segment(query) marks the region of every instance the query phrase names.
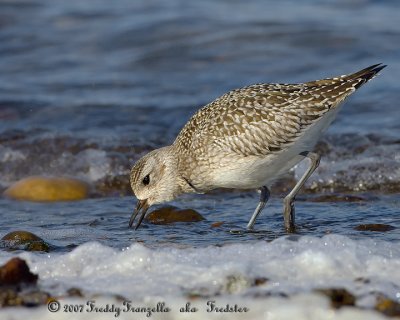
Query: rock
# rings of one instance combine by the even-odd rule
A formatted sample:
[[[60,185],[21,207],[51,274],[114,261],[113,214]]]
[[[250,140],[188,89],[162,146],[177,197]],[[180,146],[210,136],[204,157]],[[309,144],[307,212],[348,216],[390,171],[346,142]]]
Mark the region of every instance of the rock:
[[[381,232],[385,232],[390,231],[396,229],[394,226],[383,224],[362,224],[355,227],[354,226],[354,230],[361,231],[368,231]]]
[[[45,292],[38,289],[34,290],[30,290],[26,292],[19,292],[18,297],[21,301],[21,305],[22,305],[26,307],[32,307],[42,305],[47,303],[50,297],[50,294],[46,292]]]
[[[315,290],[316,292],[321,293],[328,297],[329,298],[331,302],[331,306],[336,309],[341,307],[344,306],[354,306],[356,301],[356,300],[355,296],[345,289],[343,288],[333,288],[329,289],[319,289]]]
[[[180,209],[176,207],[172,206],[167,206],[156,210],[148,214],[146,218],[150,223],[157,224],[167,224],[179,222],[196,222],[201,221],[206,219],[196,211],[192,209]]]
[[[212,223],[211,226],[212,228],[216,228],[219,227],[225,223],[223,221],[219,221],[219,222]]]
[[[49,252],[50,247],[44,240],[32,233],[27,231],[14,231],[7,234],[1,239],[6,249],[13,250],[41,251],[45,252]]]
[[[357,282],[365,284],[367,284],[371,283],[371,280],[367,278],[361,277],[357,277],[359,278],[355,278],[354,281]]]
[[[0,307],[11,306],[23,306],[30,307],[47,304],[48,300],[49,302],[50,295],[46,292],[39,290],[35,287],[27,290],[26,288],[21,292],[19,286],[11,286],[1,287],[0,285]]]
[[[83,293],[82,293],[81,289],[73,287],[67,290],[67,296],[72,297],[84,297]]]
[[[360,202],[367,201],[367,199],[360,196],[346,195],[330,194],[326,194],[328,195],[322,195],[315,197],[309,199],[308,201],[313,202]]]
[[[11,259],[2,266],[0,266],[0,307],[9,306],[22,306],[31,307],[46,304],[51,296],[48,293],[40,290],[36,285],[37,284],[38,276],[32,273],[25,261],[17,257]]]
[[[252,283],[251,279],[240,274],[238,275],[231,275],[227,276],[226,281],[222,289],[222,291],[230,294],[234,294],[242,291],[246,288],[247,288],[251,287]]]
[[[269,279],[264,277],[257,277],[259,278],[255,278],[253,281],[253,286],[259,286],[265,284],[269,281]]]
[[[37,282],[38,276],[31,273],[28,266],[25,261],[17,257],[11,259],[2,266],[0,266],[0,285],[16,285],[22,283],[30,283],[34,284]]]
[[[375,307],[375,311],[376,310],[390,317],[400,317],[400,303],[399,303],[388,298],[383,296],[379,296],[377,300]]]
[[[11,288],[7,287],[8,288],[1,288],[0,286],[0,307],[11,306],[15,306],[22,305],[22,299],[18,296],[18,292],[15,288]]]
[[[38,201],[71,201],[84,199],[88,197],[88,186],[83,182],[77,179],[48,177],[28,177],[17,182],[4,191],[4,195],[15,200]]]

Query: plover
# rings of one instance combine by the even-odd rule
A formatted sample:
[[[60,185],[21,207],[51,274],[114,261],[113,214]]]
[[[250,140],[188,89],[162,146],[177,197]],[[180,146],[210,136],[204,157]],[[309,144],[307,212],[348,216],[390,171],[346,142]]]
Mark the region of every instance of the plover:
[[[295,227],[294,200],[299,191],[310,176],[319,165],[320,157],[313,149],[319,138],[335,118],[344,100],[361,86],[373,78],[385,65],[377,64],[352,74],[298,84],[257,84],[230,91],[199,110],[186,124],[171,145],[154,150],[138,160],[131,170],[130,177],[131,188],[138,200],[137,206],[128,224],[131,228],[137,215],[141,213],[135,229],[139,227],[148,209],[152,205],[170,201],[184,193],[204,193],[217,188],[244,189],[259,189],[261,193],[260,200],[246,228],[252,229],[257,217],[264,207],[270,195],[269,187],[278,178],[287,172],[305,157],[311,161],[307,170],[284,200],[284,224],[287,231],[293,231]]]

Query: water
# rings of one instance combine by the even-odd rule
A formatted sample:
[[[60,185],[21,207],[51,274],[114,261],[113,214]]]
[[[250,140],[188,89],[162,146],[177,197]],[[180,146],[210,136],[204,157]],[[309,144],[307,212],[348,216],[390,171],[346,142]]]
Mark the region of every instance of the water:
[[[398,269],[400,165],[400,92],[398,83],[400,38],[398,19],[400,4],[396,1],[286,1],[272,2],[256,1],[117,1],[5,0],[0,3],[0,192],[19,179],[32,175],[72,176],[91,184],[91,198],[80,202],[44,204],[0,199],[0,235],[19,229],[32,231],[54,246],[50,255],[0,251],[1,263],[14,255],[23,255],[42,280],[41,284],[50,291],[62,294],[73,282],[89,294],[111,293],[103,277],[115,282],[112,292],[143,301],[161,296],[174,306],[179,305],[190,290],[202,291],[211,296],[219,293],[220,301],[243,299],[259,318],[267,310],[281,319],[313,314],[320,318],[377,318],[371,311],[333,311],[315,295],[308,296],[310,288],[319,287],[336,270],[329,285],[346,287],[358,296],[359,304],[372,307],[374,298],[365,292],[377,291],[397,300],[400,295]],[[288,186],[284,183],[273,189],[273,198],[258,220],[256,233],[230,233],[245,226],[257,201],[256,193],[236,192],[184,197],[174,202],[177,207],[197,209],[207,220],[198,223],[157,226],[146,223],[135,233],[126,226],[135,202],[129,191],[128,169],[141,156],[152,149],[171,143],[182,126],[197,109],[231,89],[258,82],[300,82],[349,73],[379,62],[389,65],[379,76],[350,98],[317,148],[323,155],[320,167],[311,178],[297,204],[298,235],[287,239],[282,226],[280,198]],[[261,288],[240,287],[234,295],[224,290],[214,290],[217,283],[238,272],[243,278],[262,276],[272,278],[272,282]],[[274,305],[284,303],[275,296],[253,301],[251,297],[273,291],[282,284],[282,292],[290,295],[290,307],[286,314]],[[135,265],[133,261],[140,253],[171,269],[171,274],[152,269],[152,264]],[[397,229],[386,232],[357,231],[353,227],[367,223],[389,224]],[[318,197],[332,194],[358,196],[362,201],[315,202]],[[193,276],[194,264],[180,260],[189,256],[200,266],[197,272],[207,280],[197,282]],[[314,282],[303,269],[313,264],[321,272]],[[288,177],[289,186],[305,169],[301,163]],[[141,300],[125,283],[142,283]],[[85,260],[86,271],[72,259],[90,255],[92,260]],[[288,261],[294,260],[302,271],[293,275]],[[208,259],[217,255],[221,256],[210,273]],[[373,280],[360,286],[354,279],[365,276]],[[293,256],[287,257],[281,246],[293,246]],[[107,276],[95,272],[97,264],[109,270]],[[37,319],[49,317],[47,310],[37,309]],[[274,264],[282,266],[282,274],[269,273]],[[321,245],[329,243],[328,253],[337,257],[324,256]],[[350,272],[369,263],[375,267]],[[102,261],[108,253],[114,257],[113,261]],[[191,274],[178,280],[173,274]],[[342,253],[341,246],[351,246],[351,250]],[[254,271],[251,265],[261,265],[265,268]],[[213,222],[224,222],[220,227],[212,227]],[[187,285],[177,288],[173,281]],[[142,279],[143,270],[151,271]]]
[[[63,202],[50,204],[19,202],[4,199],[0,201],[3,213],[0,233],[4,234],[23,226],[48,241],[62,251],[69,250],[70,245],[77,246],[89,241],[97,241],[105,245],[120,249],[138,241],[151,248],[157,248],[161,246],[186,247],[197,247],[218,246],[240,242],[272,241],[286,234],[283,227],[282,202],[276,198],[272,199],[257,221],[255,232],[245,232],[245,227],[258,201],[256,194],[227,194],[188,196],[172,203],[183,208],[192,208],[202,213],[204,221],[193,223],[180,223],[168,225],[154,225],[145,221],[136,232],[128,228],[128,222],[135,203],[132,197],[92,199],[74,202]],[[400,229],[398,196],[383,196],[376,199],[365,197],[365,201],[337,203],[333,202],[313,202],[313,198],[300,198],[297,204],[297,235],[322,236],[333,233],[345,234],[353,239],[378,239],[390,241],[400,241],[399,230],[384,232],[360,231],[353,229],[361,224],[387,224]],[[214,228],[213,224],[221,222],[220,226]]]

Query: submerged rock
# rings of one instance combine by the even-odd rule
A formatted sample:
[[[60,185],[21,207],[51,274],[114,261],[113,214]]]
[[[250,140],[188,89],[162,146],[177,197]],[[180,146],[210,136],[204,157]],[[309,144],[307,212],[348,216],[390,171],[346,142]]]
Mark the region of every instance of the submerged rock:
[[[366,198],[359,196],[349,195],[343,194],[345,195],[335,194],[325,194],[327,195],[322,195],[318,196],[308,199],[308,201],[313,202],[360,202],[367,201],[367,198]]]
[[[38,251],[42,251],[47,252],[50,250],[50,246],[44,240],[32,233],[27,231],[14,231],[7,234],[1,239],[5,248],[11,250],[17,250]]]
[[[25,261],[17,257],[11,259],[2,266],[0,266],[0,285],[16,285],[22,283],[29,283],[34,284],[37,282],[38,276],[30,272],[29,268]]]
[[[354,226],[354,230],[361,231],[368,231],[381,232],[385,232],[390,231],[396,229],[394,226],[383,224],[362,224],[355,227]]]
[[[379,296],[375,305],[375,309],[380,312],[390,317],[400,317],[400,303],[383,296],[380,297]]]
[[[167,224],[179,222],[196,222],[200,221],[205,220],[203,216],[196,211],[192,209],[180,209],[176,207],[172,206],[167,206],[162,208],[161,208],[149,213],[146,219],[150,222],[154,224]]]
[[[224,222],[223,221],[219,221],[219,222],[212,223],[211,226],[213,228],[217,228],[224,224]]]
[[[320,289],[314,290],[318,293],[320,293],[326,296],[330,299],[332,307],[337,309],[343,306],[354,306],[356,301],[356,299],[354,295],[345,289],[343,288],[332,288],[328,289]]]
[[[17,182],[4,191],[4,195],[15,200],[38,201],[66,201],[79,200],[87,198],[89,190],[87,184],[79,180],[70,178],[42,177],[28,177]]]

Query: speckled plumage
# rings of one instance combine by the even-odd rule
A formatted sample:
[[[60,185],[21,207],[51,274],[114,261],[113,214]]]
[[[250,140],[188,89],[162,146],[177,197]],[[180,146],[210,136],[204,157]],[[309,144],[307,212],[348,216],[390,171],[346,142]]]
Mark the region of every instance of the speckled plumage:
[[[162,157],[171,158],[167,161],[161,160],[158,166],[165,166],[168,172],[177,178],[175,191],[164,199],[171,200],[181,193],[190,192],[205,192],[219,187],[226,188],[259,188],[269,184],[301,159],[299,154],[304,151],[311,151],[321,134],[334,119],[342,101],[362,85],[374,77],[384,66],[375,65],[353,74],[299,84],[257,84],[230,91],[199,110],[187,123],[181,131],[172,145],[164,148]],[[131,177],[132,189],[140,200],[141,182],[144,174],[152,174],[144,172],[144,164],[153,156],[145,156],[132,168]],[[158,203],[163,201],[156,200],[152,203]]]

